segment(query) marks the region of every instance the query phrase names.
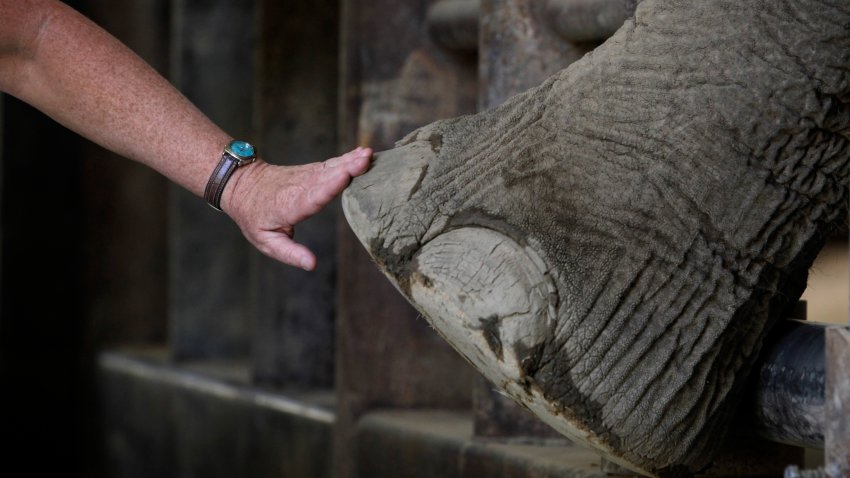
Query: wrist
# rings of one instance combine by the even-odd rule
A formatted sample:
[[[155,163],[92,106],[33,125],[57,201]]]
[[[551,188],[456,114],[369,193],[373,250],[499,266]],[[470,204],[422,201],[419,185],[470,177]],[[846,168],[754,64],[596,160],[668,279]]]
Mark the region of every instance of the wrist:
[[[253,163],[244,167],[237,168],[224,188],[221,198],[220,205],[222,211],[235,220],[236,218],[250,201],[251,195],[251,191],[256,190],[256,186],[262,177],[264,172],[270,165],[258,157]]]
[[[236,172],[253,163],[257,160],[256,150],[253,145],[241,140],[231,140],[226,145],[216,166],[213,170],[207,182],[204,192],[204,198],[210,206],[217,210],[222,211],[221,201],[224,191],[227,187]]]

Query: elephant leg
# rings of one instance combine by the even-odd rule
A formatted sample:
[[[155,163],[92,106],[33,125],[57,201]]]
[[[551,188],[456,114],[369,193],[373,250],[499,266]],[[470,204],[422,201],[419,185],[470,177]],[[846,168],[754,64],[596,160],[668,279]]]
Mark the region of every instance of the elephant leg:
[[[627,23],[605,44],[539,86],[481,114],[436,122],[409,135],[392,150],[377,154],[371,171],[354,181],[342,200],[347,219],[380,268],[446,340],[490,380],[559,431],[632,469],[657,476],[684,476],[710,464],[769,326],[803,292],[806,272],[826,237],[847,217],[850,146],[850,4],[841,1],[711,0],[644,0]]]

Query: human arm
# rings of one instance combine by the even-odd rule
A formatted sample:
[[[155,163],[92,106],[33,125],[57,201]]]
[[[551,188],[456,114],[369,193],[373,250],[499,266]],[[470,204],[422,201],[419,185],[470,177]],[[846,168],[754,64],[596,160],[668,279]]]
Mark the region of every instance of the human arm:
[[[123,45],[83,16],[61,3],[53,0],[0,0],[0,89],[36,107],[70,129],[123,156],[146,164],[195,194],[200,196],[230,136],[215,125],[155,71]],[[223,209],[238,224],[249,241],[267,255],[286,263],[308,269],[315,268],[316,258],[307,248],[292,241],[293,225],[318,211],[344,189],[352,177],[363,173],[368,167],[370,151],[366,148],[320,163],[294,167],[275,166],[261,161],[237,169],[225,188],[221,203]]]

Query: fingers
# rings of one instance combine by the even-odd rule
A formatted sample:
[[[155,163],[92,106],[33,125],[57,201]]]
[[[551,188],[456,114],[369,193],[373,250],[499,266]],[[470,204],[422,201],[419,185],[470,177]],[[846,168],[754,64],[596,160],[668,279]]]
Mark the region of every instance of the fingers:
[[[353,177],[361,175],[368,170],[372,154],[372,150],[369,148],[359,148],[354,151],[360,151],[356,155],[347,162],[345,166],[348,173]]]
[[[368,170],[372,152],[371,148],[359,148],[335,158],[323,162],[304,166],[297,172],[293,169],[277,168],[275,174],[279,178],[285,174],[292,178],[297,178],[294,183],[279,190],[276,212],[274,218],[261,227],[248,226],[242,230],[262,230],[254,236],[256,246],[265,254],[283,263],[309,271],[315,269],[317,260],[314,254],[306,247],[293,241],[291,237],[291,227],[317,213],[338,196],[347,186],[353,177],[361,175]],[[281,184],[272,181],[268,184]],[[280,227],[285,227],[288,233]]]
[[[342,169],[337,169],[323,175],[318,180],[296,199],[290,217],[293,225],[298,223],[317,213],[333,200],[347,187],[351,177],[348,172]]]
[[[322,178],[320,182],[316,184],[307,191],[306,198],[306,202],[309,208],[315,208],[320,209],[329,203],[345,189],[350,181],[350,176],[346,171],[340,170],[333,174],[329,174]]]
[[[343,168],[351,177],[359,176],[368,170],[370,159],[372,152],[371,148],[358,147],[358,148],[339,157],[332,158],[320,164],[323,169],[338,168]]]
[[[268,256],[283,263],[309,271],[315,270],[317,260],[314,254],[305,246],[294,241],[288,236],[282,233],[278,233],[271,238],[259,249]]]
[[[362,174],[368,169],[372,150],[368,148],[358,148],[339,157],[328,160],[323,163],[317,163],[323,166],[312,170],[314,175],[309,181],[305,181],[306,191],[294,201],[295,207],[290,217],[294,224],[303,220],[317,213],[339,195],[348,185],[352,177]]]

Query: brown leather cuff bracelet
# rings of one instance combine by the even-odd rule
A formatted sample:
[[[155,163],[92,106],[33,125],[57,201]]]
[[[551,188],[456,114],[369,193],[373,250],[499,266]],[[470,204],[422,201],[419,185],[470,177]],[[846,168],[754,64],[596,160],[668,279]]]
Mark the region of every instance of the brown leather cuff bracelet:
[[[225,148],[220,161],[214,170],[205,188],[204,197],[207,202],[216,210],[221,211],[220,202],[223,191],[228,181],[237,167],[243,166],[251,163],[256,160],[256,150],[252,145],[244,141],[232,140]]]

